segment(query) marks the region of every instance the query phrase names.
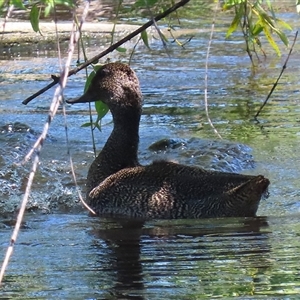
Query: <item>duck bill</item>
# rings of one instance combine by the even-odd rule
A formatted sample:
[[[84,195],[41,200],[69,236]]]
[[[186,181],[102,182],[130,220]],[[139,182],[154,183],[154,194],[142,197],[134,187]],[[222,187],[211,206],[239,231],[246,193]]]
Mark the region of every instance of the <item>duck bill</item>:
[[[72,99],[71,99],[65,101],[70,104],[83,103],[94,102],[99,101],[99,95],[97,98],[97,96],[92,94],[88,91],[80,97]]]

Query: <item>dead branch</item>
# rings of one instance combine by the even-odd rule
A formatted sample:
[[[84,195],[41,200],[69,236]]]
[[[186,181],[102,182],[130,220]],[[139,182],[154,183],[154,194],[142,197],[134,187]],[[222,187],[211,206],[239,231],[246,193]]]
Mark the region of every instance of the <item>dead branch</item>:
[[[49,111],[48,117],[43,130],[38,140],[39,142],[36,146],[36,154],[33,160],[32,167],[28,179],[28,181],[23,199],[20,208],[17,218],[17,221],[12,234],[10,241],[0,272],[0,283],[2,282],[6,268],[7,268],[9,260],[12,254],[13,250],[22,222],[24,214],[26,209],[26,205],[28,201],[34,177],[38,167],[40,158],[40,152],[42,148],[44,141],[46,137],[51,123],[63,98],[63,92],[66,85],[69,72],[69,68],[72,58],[74,52],[74,48],[79,38],[79,30],[77,30],[74,21],[73,26],[72,32],[70,37],[69,48],[69,53],[66,61],[65,66],[61,73],[59,84],[55,91],[51,105]],[[86,17],[88,11],[89,3],[88,1],[82,17],[82,24]]]
[[[290,49],[289,53],[287,57],[280,73],[277,79],[269,93],[264,102],[261,106],[257,112],[254,117],[255,120],[258,121],[257,118],[271,96],[273,92],[277,86],[279,81],[287,66],[287,63],[289,59],[293,49],[298,35],[298,30],[295,35],[293,43]]]
[[[81,65],[69,71],[68,77],[75,74],[106,55],[122,45],[123,44],[142,32],[152,25],[156,22],[164,18],[168,15],[175,11],[189,2],[191,0],[182,0],[170,8],[159,14],[151,20],[149,21],[133,32],[117,42],[99,54],[88,60]],[[44,88],[39,91],[26,99],[22,102],[25,106],[32,100],[46,91],[55,85],[61,78],[52,75],[53,82],[48,85]]]
[[[208,67],[209,55],[214,31],[216,15],[217,10],[218,2],[217,3],[214,12],[213,22],[212,23],[209,41],[208,44],[206,57],[205,64],[205,85],[204,92],[205,110],[207,119],[211,127],[217,136],[221,139],[222,139],[222,137],[217,130],[214,125],[209,115],[208,106],[208,98],[207,94],[208,88]]]

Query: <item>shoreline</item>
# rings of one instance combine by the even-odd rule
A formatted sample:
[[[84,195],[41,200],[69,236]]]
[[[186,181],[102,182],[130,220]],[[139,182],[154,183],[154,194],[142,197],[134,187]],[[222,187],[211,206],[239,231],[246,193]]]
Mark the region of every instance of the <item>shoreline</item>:
[[[33,30],[29,21],[9,21],[5,23],[3,19],[0,19],[0,46],[3,46],[13,44],[32,43],[41,42],[56,42],[56,24],[53,22],[39,22],[40,33]],[[88,22],[83,24],[82,31],[83,37],[90,37],[94,38],[101,37],[110,37],[114,24],[105,22],[98,22],[96,23]],[[57,29],[60,40],[69,39],[73,26],[73,22],[57,22]],[[115,28],[115,35],[125,35],[139,28],[139,25],[117,24]]]
[[[4,18],[0,19],[0,47],[26,43],[57,43],[56,26],[55,22],[40,22],[39,26],[41,33],[37,32],[34,32],[29,21],[15,20],[4,23]],[[114,24],[107,22],[87,22],[83,24],[82,33],[83,38],[93,38],[91,39],[103,38],[110,39]],[[172,36],[167,27],[162,27],[161,32],[168,38],[177,38],[183,35],[194,35],[201,32],[209,32],[211,29],[186,29],[182,28],[172,32]],[[57,30],[60,41],[69,40],[73,25],[73,21],[57,22]],[[122,23],[123,24],[117,24],[114,30],[115,37],[121,37],[121,38],[138,29],[143,24],[137,25],[126,24]],[[147,29],[147,32],[159,40],[159,36],[155,28],[152,26]]]

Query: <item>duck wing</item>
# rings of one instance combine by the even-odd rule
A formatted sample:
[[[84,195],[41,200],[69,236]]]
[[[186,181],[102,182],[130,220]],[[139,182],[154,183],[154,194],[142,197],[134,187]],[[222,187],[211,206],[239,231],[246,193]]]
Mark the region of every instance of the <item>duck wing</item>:
[[[203,217],[255,216],[259,202],[262,196],[266,191],[270,181],[261,175],[257,176],[245,175],[212,171],[208,171],[197,167],[187,166],[165,161],[159,161],[147,166],[141,166],[123,169],[108,177],[89,193],[89,200],[90,204],[99,214],[120,215],[147,218],[205,218]]]

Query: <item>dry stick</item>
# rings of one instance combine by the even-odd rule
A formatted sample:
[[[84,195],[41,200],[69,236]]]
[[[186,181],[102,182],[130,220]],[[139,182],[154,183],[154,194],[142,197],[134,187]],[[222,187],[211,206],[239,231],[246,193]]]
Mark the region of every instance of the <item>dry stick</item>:
[[[271,96],[273,92],[277,86],[278,83],[283,73],[287,66],[287,63],[289,59],[293,49],[298,35],[298,31],[296,31],[296,32],[293,43],[291,47],[287,57],[280,73],[279,76],[273,86],[264,102],[259,109],[254,117],[255,120],[258,121],[257,118]]]
[[[133,32],[117,42],[99,54],[92,58],[88,60],[80,66],[70,70],[67,76],[70,76],[75,74],[81,70],[85,68],[99,59],[104,56],[111,52],[140,33],[147,29],[149,27],[154,24],[154,21],[158,21],[175,11],[179,8],[183,6],[191,0],[182,0],[170,8],[159,14],[153,19],[149,21],[139,28]],[[21,103],[25,104],[25,105],[29,103],[29,102],[49,89],[57,83],[57,81],[54,81],[44,88],[26,99]],[[57,78],[59,81],[59,77],[52,76],[52,79]]]
[[[30,193],[33,181],[37,168],[39,164],[39,156],[50,125],[56,113],[60,103],[62,100],[63,91],[66,85],[67,81],[69,66],[71,62],[74,50],[74,47],[78,39],[78,31],[75,37],[75,25],[73,22],[73,27],[70,39],[69,49],[69,53],[65,65],[65,67],[61,74],[59,86],[56,88],[52,102],[49,111],[47,122],[45,123],[43,131],[40,137],[40,142],[37,148],[37,152],[34,158],[32,167],[31,171],[29,175],[28,181],[25,192],[18,215],[16,224],[13,232],[11,237],[10,244],[7,250],[3,263],[1,267],[0,276],[0,283],[2,282],[4,275],[6,269],[10,258],[12,254],[13,250],[23,218]]]
[[[209,54],[211,46],[214,30],[216,16],[217,6],[216,7],[214,13],[213,21],[212,23],[210,36],[208,44],[206,57],[205,66],[205,87],[204,92],[205,108],[206,116],[210,125],[214,131],[217,136],[221,139],[222,139],[222,137],[217,130],[213,124],[210,118],[208,110],[208,98],[207,94],[208,86],[208,66]]]
[[[14,5],[10,5],[4,20],[1,26],[3,27],[2,34],[5,30],[5,26],[8,21],[9,18],[14,8]],[[3,38],[3,34],[2,35],[2,39]]]
[[[94,215],[96,215],[96,214],[86,203],[83,199],[80,189],[77,182],[74,166],[70,150],[70,146],[69,139],[66,114],[66,109],[65,102],[63,102],[63,113],[65,121],[65,129],[67,145],[67,151],[69,158],[71,169],[73,179],[76,189],[79,198],[82,204],[88,211]],[[78,41],[81,35],[81,32],[83,24],[87,16],[89,8],[90,2],[91,1],[87,1],[81,18],[81,19],[79,27],[77,22],[76,21],[77,28],[78,26],[77,30],[75,40],[72,46],[72,53],[74,52],[75,46],[75,45]],[[66,86],[67,80],[67,75],[65,78],[65,83],[64,87]],[[70,63],[66,66],[69,67]]]

